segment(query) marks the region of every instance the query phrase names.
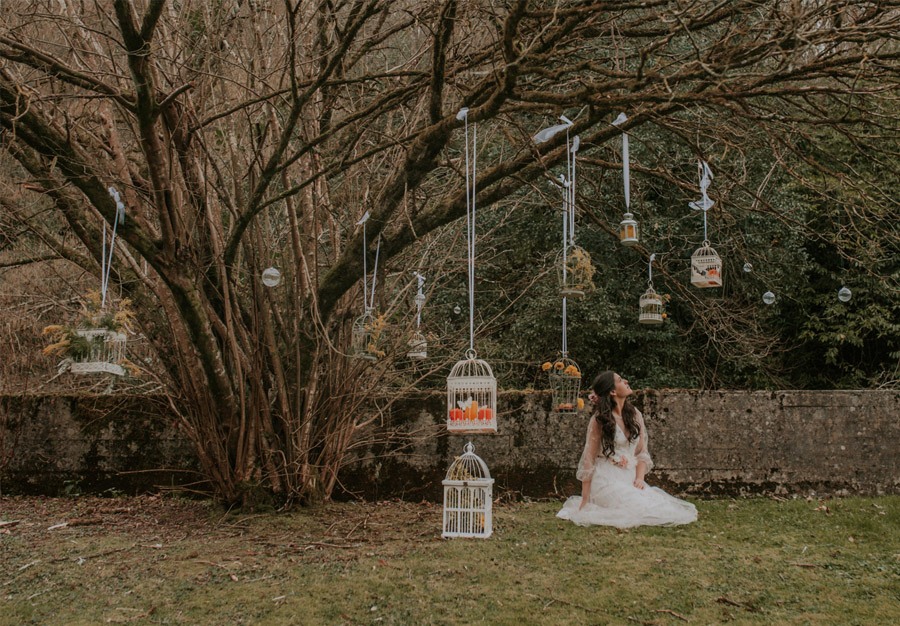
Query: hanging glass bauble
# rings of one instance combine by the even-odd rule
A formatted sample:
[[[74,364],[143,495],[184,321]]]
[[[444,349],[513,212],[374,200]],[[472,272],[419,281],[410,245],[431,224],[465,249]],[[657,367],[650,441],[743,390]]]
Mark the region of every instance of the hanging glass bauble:
[[[269,267],[262,272],[262,281],[265,286],[272,288],[280,284],[281,278],[281,272],[277,268]]]
[[[753,267],[751,263],[748,262],[743,265],[743,271],[746,273],[751,273],[753,269]]]
[[[458,315],[461,313],[461,309],[458,305],[454,307],[453,312],[454,314]]]
[[[763,294],[762,299],[766,305],[770,305],[774,303],[776,299],[775,293],[768,291]]]
[[[843,287],[838,291],[838,299],[842,302],[846,303],[851,299],[852,293],[850,289],[845,286],[841,286]]]

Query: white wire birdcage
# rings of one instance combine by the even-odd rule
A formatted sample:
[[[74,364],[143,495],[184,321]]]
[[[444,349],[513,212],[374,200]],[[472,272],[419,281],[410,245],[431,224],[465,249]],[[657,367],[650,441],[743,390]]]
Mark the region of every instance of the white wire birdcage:
[[[408,341],[407,344],[408,350],[407,357],[413,360],[422,360],[427,358],[427,341],[422,333],[418,331],[415,331]]]
[[[374,309],[367,309],[365,313],[354,321],[352,329],[351,346],[351,354],[355,358],[374,361],[385,354],[379,347],[379,342],[383,328],[383,320],[374,314]]]
[[[492,533],[492,486],[494,482],[484,461],[474,453],[474,445],[470,441],[464,445],[464,453],[455,459],[448,471],[445,479],[442,483],[444,487],[443,528],[442,537],[488,538]]]
[[[474,350],[468,350],[465,358],[454,365],[447,379],[448,391],[448,411],[447,426],[449,431],[468,433],[489,433],[497,431],[496,404],[496,381],[491,368],[485,361],[477,358]]]
[[[73,354],[64,364],[64,368],[71,372],[80,374],[105,373],[123,377],[125,370],[121,364],[125,359],[127,338],[126,334],[104,328],[85,328],[76,330],[75,334],[85,343],[84,349],[80,350],[78,354]]]
[[[691,258],[691,281],[692,285],[702,288],[722,286],[722,261],[720,257],[710,245],[708,241],[704,241],[702,246],[695,251]]]
[[[549,383],[552,393],[552,411],[561,414],[575,414],[578,409],[578,395],[580,391],[582,374],[580,369],[576,362],[566,356],[562,356],[553,361],[546,362],[544,366],[551,365],[547,370]]]
[[[595,287],[593,281],[595,270],[589,253],[578,245],[569,245],[557,255],[557,267],[561,296],[576,298],[582,297],[586,293],[592,291]]]
[[[664,319],[664,307],[662,295],[657,294],[651,284],[640,298],[639,303],[639,323],[653,325],[658,324],[662,324]]]

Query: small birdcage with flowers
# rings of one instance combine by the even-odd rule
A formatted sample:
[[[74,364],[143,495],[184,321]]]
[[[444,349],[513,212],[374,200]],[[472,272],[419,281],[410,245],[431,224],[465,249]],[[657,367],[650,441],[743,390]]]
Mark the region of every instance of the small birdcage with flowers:
[[[583,400],[578,397],[580,391],[582,374],[580,369],[576,362],[565,354],[552,361],[547,361],[542,364],[542,370],[547,373],[552,395],[552,411],[561,414],[573,414],[584,406]]]
[[[353,357],[364,360],[374,361],[381,357],[385,356],[385,352],[380,348],[380,340],[386,325],[384,315],[376,315],[374,309],[367,308],[365,313],[353,322],[351,342]]]
[[[455,459],[442,482],[444,489],[443,524],[442,538],[462,537],[469,538],[486,538],[492,535],[492,486],[494,482],[484,461],[474,453],[474,445],[470,441],[464,445],[464,453]]]
[[[99,292],[92,292],[84,299],[80,320],[74,325],[52,325],[44,328],[43,335],[51,337],[52,342],[43,349],[43,354],[64,357],[59,366],[59,371],[80,374],[105,373],[120,376],[125,374],[128,363],[126,357],[127,333],[134,318],[129,299],[123,299],[114,307],[107,308]]]
[[[691,284],[700,288],[721,287],[723,283],[722,278],[722,260],[715,250],[710,246],[708,241],[704,241],[702,246],[695,251],[691,258]]]
[[[470,349],[466,353],[466,358],[457,362],[453,367],[447,379],[448,393],[448,431],[460,433],[490,433],[497,431],[496,405],[497,401],[496,381],[489,363],[477,358],[475,351]]]
[[[569,245],[560,252],[557,264],[561,296],[579,298],[596,288],[593,282],[595,271],[589,252],[577,245]]]

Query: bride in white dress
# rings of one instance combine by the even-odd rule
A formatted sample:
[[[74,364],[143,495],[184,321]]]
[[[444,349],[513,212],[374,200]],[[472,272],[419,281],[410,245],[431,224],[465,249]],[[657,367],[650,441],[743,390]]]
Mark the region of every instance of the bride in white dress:
[[[576,474],[582,482],[582,495],[570,497],[556,516],[581,525],[604,525],[626,528],[643,525],[677,525],[691,523],[697,519],[697,510],[693,504],[671,496],[659,488],[648,486],[643,479],[653,465],[648,449],[646,432],[642,415],[627,399],[633,393],[627,380],[608,370],[597,376],[592,386],[594,407],[588,426],[585,445]]]

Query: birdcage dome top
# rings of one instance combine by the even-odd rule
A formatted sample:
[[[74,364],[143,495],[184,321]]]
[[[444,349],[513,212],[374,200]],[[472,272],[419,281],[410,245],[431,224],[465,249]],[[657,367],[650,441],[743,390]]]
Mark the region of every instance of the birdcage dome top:
[[[718,258],[717,252],[710,246],[708,241],[704,241],[702,245],[693,253],[692,257],[713,257]]]
[[[661,297],[654,289],[652,285],[650,285],[641,297],[640,300],[641,302],[648,301],[655,301],[653,302],[661,301]]]
[[[474,350],[468,350],[466,353],[466,358],[457,362],[452,368],[448,378],[468,378],[479,377],[492,378],[494,377],[492,369],[488,363],[482,359],[478,359]]]
[[[446,477],[447,481],[492,481],[487,465],[479,456],[474,453],[474,444],[467,442],[464,447],[464,453],[455,459],[448,470]]]

